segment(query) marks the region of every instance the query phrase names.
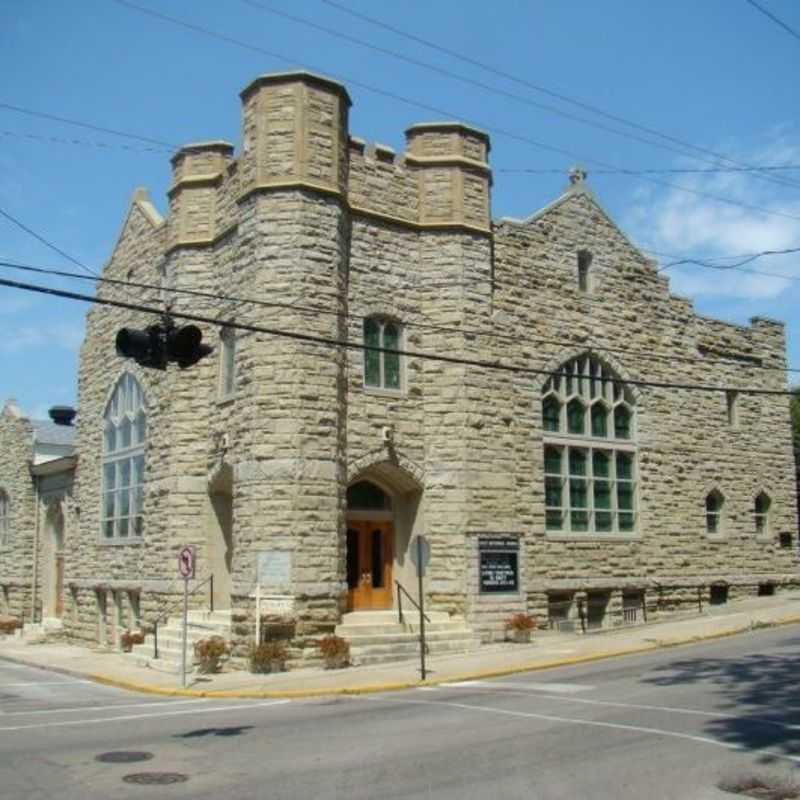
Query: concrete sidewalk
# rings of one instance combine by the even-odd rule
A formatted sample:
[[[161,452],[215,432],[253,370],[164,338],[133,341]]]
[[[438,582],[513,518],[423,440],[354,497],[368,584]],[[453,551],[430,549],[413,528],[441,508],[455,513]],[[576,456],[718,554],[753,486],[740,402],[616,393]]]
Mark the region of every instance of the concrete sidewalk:
[[[800,623],[800,593],[787,593],[774,597],[755,598],[713,609],[694,617],[582,635],[540,634],[530,645],[506,644],[487,646],[476,652],[428,658],[428,684],[468,680],[548,668],[653,650],[741,633],[757,628]],[[393,690],[420,685],[419,661],[335,670],[306,669],[267,675],[256,675],[243,671],[234,671],[213,675],[190,675],[187,689],[180,688],[180,677],[139,666],[122,654],[62,643],[44,644],[25,644],[14,638],[0,639],[0,659],[48,669],[135,691],[171,695],[242,697],[303,697],[331,694],[351,694]]]

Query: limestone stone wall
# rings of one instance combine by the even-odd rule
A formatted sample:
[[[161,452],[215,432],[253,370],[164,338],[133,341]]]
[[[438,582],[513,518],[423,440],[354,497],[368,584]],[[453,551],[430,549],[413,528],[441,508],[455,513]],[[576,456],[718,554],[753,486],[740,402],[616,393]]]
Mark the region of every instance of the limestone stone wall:
[[[154,323],[150,314],[100,307],[91,310],[81,356],[78,485],[79,521],[68,542],[69,626],[74,635],[114,645],[124,626],[154,618],[179,597],[174,558],[181,544],[196,545],[200,577],[220,567],[220,517],[230,514],[228,606],[234,611],[237,655],[242,655],[252,629],[256,566],[262,551],[288,553],[290,568],[284,592],[297,620],[295,646],[312,658],[315,638],[339,622],[346,597],[346,487],[359,478],[375,479],[392,495],[396,513],[395,575],[414,578],[408,550],[413,535],[425,533],[433,551],[424,589],[433,608],[463,615],[486,640],[502,637],[506,616],[526,609],[546,623],[549,596],[559,592],[579,600],[607,593],[609,625],[623,622],[623,590],[645,591],[649,614],[689,610],[716,580],[728,582],[731,597],[796,582],[797,516],[787,397],[738,393],[735,424],[729,424],[727,387],[784,389],[784,328],[769,319],[736,326],[698,316],[689,300],[669,294],[669,281],[631,245],[580,181],[553,204],[527,220],[490,222],[489,137],[459,122],[412,125],[404,154],[350,136],[345,87],[309,73],[260,76],[242,91],[242,150],[217,141],[188,144],[174,156],[168,215],[163,221],[143,193],[137,193],[105,275],[157,285],[135,292],[140,301],[217,321],[198,323],[215,352],[189,369],[144,370],[114,354],[115,331]],[[541,389],[548,372],[589,351],[627,382],[635,398],[639,522],[631,535],[557,535],[545,531]],[[102,417],[115,383],[126,370],[134,374],[146,392],[148,412],[143,541],[112,545],[100,539]],[[400,323],[404,356],[399,391],[364,387],[363,321],[371,315]],[[478,590],[476,532],[506,534],[520,539],[520,590],[506,596],[483,597]],[[221,392],[221,331],[228,322],[287,334],[237,329],[234,393]],[[704,497],[714,489],[725,495],[723,536],[706,536]],[[769,530],[756,537],[752,502],[762,490],[771,497]],[[590,252],[589,292],[578,287],[578,252]],[[125,297],[127,291],[101,284],[99,297]],[[520,370],[490,370],[470,362],[488,362]],[[681,384],[703,384],[709,391],[690,391]]]
[[[33,574],[35,526],[35,493],[33,479],[27,467],[33,456],[33,430],[30,421],[22,416],[14,403],[7,403],[0,413],[0,489],[4,491],[8,499],[10,512],[6,542],[0,543],[0,613],[10,614],[19,618],[31,619],[32,610],[31,605]]]

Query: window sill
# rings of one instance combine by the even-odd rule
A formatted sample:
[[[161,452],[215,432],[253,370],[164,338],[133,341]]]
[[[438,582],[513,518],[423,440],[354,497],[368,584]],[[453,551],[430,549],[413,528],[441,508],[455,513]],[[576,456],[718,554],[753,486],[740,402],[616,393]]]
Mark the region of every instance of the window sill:
[[[623,542],[640,541],[644,538],[638,533],[574,533],[552,532],[545,531],[547,541],[564,541],[569,542],[573,541],[590,542]]]
[[[237,395],[234,393],[217,399],[216,403],[218,407],[230,405],[237,399]]]
[[[101,546],[116,547],[132,545],[141,546],[144,542],[144,537],[130,537],[132,538],[118,539],[100,539],[98,543]]]
[[[396,399],[406,397],[406,392],[402,389],[391,389],[375,387],[362,386],[363,394]]]
[[[707,540],[714,542],[724,542],[727,538],[725,534],[714,534],[706,533],[705,535]]]

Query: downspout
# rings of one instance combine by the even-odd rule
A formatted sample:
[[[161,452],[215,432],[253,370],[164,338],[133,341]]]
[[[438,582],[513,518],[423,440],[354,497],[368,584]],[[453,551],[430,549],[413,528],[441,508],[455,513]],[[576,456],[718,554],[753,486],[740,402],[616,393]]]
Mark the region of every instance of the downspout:
[[[36,623],[36,606],[38,575],[39,538],[40,532],[40,476],[34,475],[35,526],[34,531],[33,556],[32,586],[31,609],[31,622]]]

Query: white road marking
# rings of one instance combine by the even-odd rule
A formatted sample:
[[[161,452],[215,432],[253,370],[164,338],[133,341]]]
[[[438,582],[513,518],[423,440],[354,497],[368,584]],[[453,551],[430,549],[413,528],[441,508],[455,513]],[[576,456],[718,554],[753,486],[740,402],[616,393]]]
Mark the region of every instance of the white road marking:
[[[534,719],[555,723],[612,729],[664,737],[681,739],[714,746],[739,752],[750,752],[790,761],[796,763],[800,763],[800,756],[791,755],[768,749],[753,749],[748,747],[711,738],[656,728],[609,722],[565,717],[504,709],[439,700],[416,700],[410,699],[396,700],[385,697],[369,696],[356,696],[356,699],[375,702],[379,701],[397,703],[443,706],[500,715]]]
[[[22,711],[4,712],[0,709],[0,717],[17,716],[87,712],[118,709],[125,708],[137,708],[180,705],[202,703],[208,703],[210,698],[192,698],[194,699],[128,704],[115,704],[99,706],[89,706],[65,708],[45,709],[39,709],[27,711]]]
[[[627,703],[622,702],[570,697],[562,697],[560,701],[589,705],[623,708],[636,710],[653,711],[715,718],[738,719],[769,725],[795,731],[800,729],[800,725],[790,724],[778,721],[746,716],[746,715],[686,708]],[[528,690],[532,692],[541,692],[546,684],[479,681],[468,682],[441,685],[445,687],[466,687],[473,686],[490,689],[494,687],[517,690]],[[524,695],[523,691],[508,691],[501,693],[508,695]]]
[[[170,712],[129,715],[83,720],[77,720],[54,722],[46,722],[28,725],[0,727],[0,732],[44,728],[83,725],[94,725],[106,723],[151,718],[160,718],[174,716],[219,712],[232,710],[247,711],[257,708],[286,704],[292,702],[286,699],[246,705],[245,704],[208,708],[192,709]]]
[[[89,684],[93,682],[88,680],[64,680],[60,681],[40,681],[17,683],[0,683],[0,690],[5,688],[16,687],[32,687],[58,685]]]
[[[430,686],[423,686],[421,687],[417,687],[416,691],[422,691],[433,692],[438,691],[438,687]]]
[[[442,686],[449,687],[477,687],[518,688],[541,692],[564,694],[572,694],[597,689],[592,685],[572,683],[560,683],[550,682],[546,683],[536,682],[525,683],[509,682],[502,682],[476,680],[442,684]]]

